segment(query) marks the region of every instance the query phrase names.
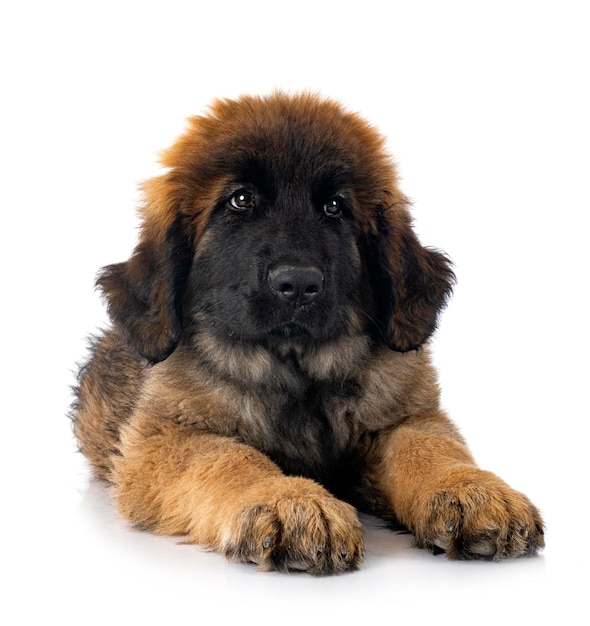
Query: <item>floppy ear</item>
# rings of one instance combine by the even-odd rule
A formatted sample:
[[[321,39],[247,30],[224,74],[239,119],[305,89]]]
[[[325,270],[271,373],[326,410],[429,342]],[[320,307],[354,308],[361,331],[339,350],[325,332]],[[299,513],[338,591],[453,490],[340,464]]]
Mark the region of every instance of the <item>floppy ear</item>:
[[[372,276],[377,319],[381,322],[381,334],[390,348],[396,351],[405,352],[416,349],[428,340],[436,329],[439,315],[451,294],[455,278],[448,258],[441,252],[421,246],[412,228],[409,215],[403,209],[396,212],[395,218],[381,215],[373,247],[373,267],[370,271]]]
[[[192,245],[184,232],[180,211],[177,207],[175,216],[169,225],[148,221],[144,223],[139,243],[128,261],[104,267],[96,281],[105,296],[110,317],[126,338],[131,348],[152,363],[164,360],[174,351],[182,335],[182,305],[184,290],[192,259]]]

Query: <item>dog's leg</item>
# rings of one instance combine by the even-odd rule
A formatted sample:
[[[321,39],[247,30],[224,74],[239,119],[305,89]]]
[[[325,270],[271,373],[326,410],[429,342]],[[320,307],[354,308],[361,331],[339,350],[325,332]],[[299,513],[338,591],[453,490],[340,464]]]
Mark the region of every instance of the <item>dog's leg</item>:
[[[429,415],[412,417],[396,428],[383,434],[374,475],[378,487],[390,503],[398,520],[414,533],[417,545],[435,552],[445,551],[449,558],[499,560],[504,558],[532,554],[543,547],[543,523],[538,511],[525,496],[514,490],[492,473],[479,469],[454,427],[441,412]]]
[[[217,550],[233,560],[258,563],[262,569],[303,570],[315,574],[325,574],[354,569],[362,559],[362,531],[356,512],[352,507],[336,499],[318,484],[308,479],[285,476],[278,467],[265,456],[247,445],[187,426],[136,416],[122,431],[120,449],[122,454],[112,459],[115,501],[122,515],[138,526],[162,534],[182,534],[195,543]]]

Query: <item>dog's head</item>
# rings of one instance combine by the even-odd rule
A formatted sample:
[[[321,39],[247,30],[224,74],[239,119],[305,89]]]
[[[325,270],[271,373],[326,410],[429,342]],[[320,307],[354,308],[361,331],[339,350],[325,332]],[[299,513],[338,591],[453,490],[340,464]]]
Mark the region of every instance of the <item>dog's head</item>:
[[[216,102],[207,115],[192,118],[185,134],[162,156],[166,174],[146,182],[140,240],[129,261],[105,267],[97,281],[107,299],[109,313],[134,350],[152,362],[162,361],[173,351],[184,333],[204,328],[221,342],[321,344],[352,333],[366,333],[398,352],[416,349],[429,338],[436,326],[438,314],[450,293],[453,277],[448,260],[442,253],[422,247],[412,230],[407,201],[398,188],[396,170],[385,151],[383,139],[369,124],[335,103],[306,94],[298,96],[276,94],[267,98],[247,97]]]

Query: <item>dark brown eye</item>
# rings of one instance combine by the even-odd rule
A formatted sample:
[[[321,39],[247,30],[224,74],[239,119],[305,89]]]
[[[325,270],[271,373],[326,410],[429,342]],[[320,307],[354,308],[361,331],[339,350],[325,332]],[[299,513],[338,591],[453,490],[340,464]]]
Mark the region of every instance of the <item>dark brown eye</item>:
[[[239,190],[232,196],[230,200],[230,204],[233,209],[237,211],[245,211],[254,208],[256,204],[256,197],[254,193],[250,191],[246,190]]]
[[[330,217],[340,217],[342,213],[343,205],[343,199],[339,196],[335,196],[331,198],[324,204],[323,209],[325,214]]]

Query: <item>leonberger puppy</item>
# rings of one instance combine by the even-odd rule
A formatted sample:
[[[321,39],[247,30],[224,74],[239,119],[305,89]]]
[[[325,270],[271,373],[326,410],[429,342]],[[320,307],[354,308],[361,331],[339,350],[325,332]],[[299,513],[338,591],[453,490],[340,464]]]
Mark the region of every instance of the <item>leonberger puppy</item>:
[[[436,375],[427,346],[453,285],[452,265],[443,253],[422,246],[412,228],[408,205],[381,134],[356,114],[313,94],[268,96],[216,101],[204,115],[191,118],[186,131],[162,157],[163,174],[145,183],[139,240],[129,260],[105,267],[96,281],[105,297],[112,326],[92,341],[91,356],[79,373],[73,416],[75,435],[96,476],[110,484],[118,512],[135,526],[161,534],[182,535],[190,542],[218,551],[233,561],[257,563],[261,569],[329,574],[357,568],[363,557],[363,538],[357,510],[378,516],[413,533],[417,546],[456,559],[496,560],[533,554],[544,545],[541,515],[526,497],[477,465],[457,429],[441,409]]]

